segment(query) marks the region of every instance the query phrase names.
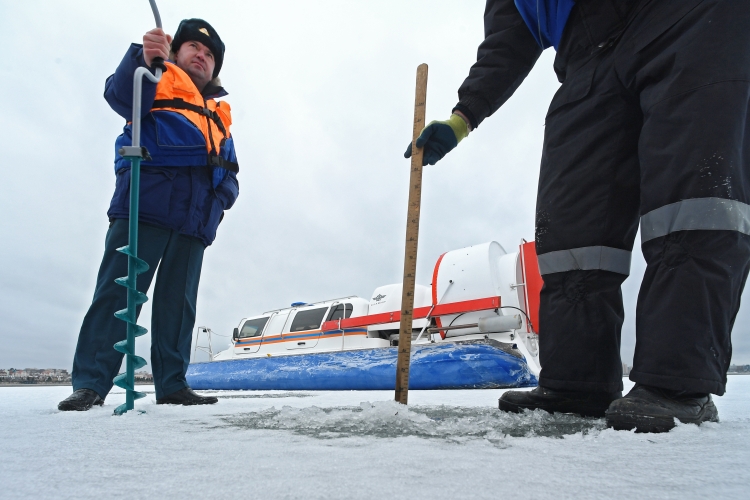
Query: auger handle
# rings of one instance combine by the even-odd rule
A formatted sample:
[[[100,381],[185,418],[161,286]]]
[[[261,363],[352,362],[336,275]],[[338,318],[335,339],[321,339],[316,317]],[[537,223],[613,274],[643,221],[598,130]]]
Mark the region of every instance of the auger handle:
[[[132,147],[140,147],[141,117],[142,82],[144,77],[148,78],[151,82],[156,83],[160,81],[162,73],[166,68],[163,58],[157,57],[152,61],[152,65],[155,69],[153,76],[147,68],[139,68],[135,71],[134,78],[134,90],[132,112]],[[157,28],[162,28],[162,21],[155,0],[149,0]]]
[[[155,0],[149,0],[150,5],[154,16],[155,22],[157,28],[162,28],[162,23],[160,15]],[[152,64],[153,67],[160,68],[164,72],[168,71],[164,63],[164,58],[158,57],[153,59]]]
[[[155,0],[149,0],[150,5],[154,16],[155,22],[157,28],[162,28],[162,23],[160,15]],[[158,68],[162,70],[162,72],[166,72],[167,69],[164,63],[164,58],[158,57],[153,59],[152,63],[152,67]]]
[[[149,0],[150,5],[155,19],[155,23],[157,28],[162,28],[162,23],[160,15],[155,0]]]

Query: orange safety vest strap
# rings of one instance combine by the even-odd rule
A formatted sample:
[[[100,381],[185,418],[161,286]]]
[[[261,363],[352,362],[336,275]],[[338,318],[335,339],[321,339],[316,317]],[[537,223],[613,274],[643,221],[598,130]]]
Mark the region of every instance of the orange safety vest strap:
[[[152,109],[178,109],[191,111],[201,115],[205,116],[213,121],[223,136],[219,146],[220,150],[224,145],[228,136],[226,129],[220,116],[216,111],[187,102],[180,98],[174,98],[172,99],[158,99],[153,102]],[[209,154],[209,163],[211,166],[220,167],[233,172],[238,173],[239,169],[238,163],[229,161],[216,154]],[[211,145],[213,149],[213,139]]]
[[[188,110],[205,116],[213,120],[217,127],[222,133],[225,138],[227,137],[227,132],[221,119],[217,112],[204,107],[198,106],[178,98],[171,99],[159,99],[155,100],[151,109],[167,108]]]

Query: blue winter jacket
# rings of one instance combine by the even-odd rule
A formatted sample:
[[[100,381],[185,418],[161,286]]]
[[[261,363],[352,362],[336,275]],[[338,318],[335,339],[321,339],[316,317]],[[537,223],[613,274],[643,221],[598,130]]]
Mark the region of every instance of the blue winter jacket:
[[[181,114],[165,110],[152,110],[157,85],[144,78],[142,100],[141,145],[147,148],[153,160],[141,162],[139,218],[141,222],[179,231],[180,233],[199,238],[208,246],[213,242],[224,211],[232,207],[239,193],[238,181],[235,173],[222,168],[208,166],[206,142],[201,132]],[[111,108],[127,121],[122,133],[115,142],[115,161],[116,187],[108,213],[109,218],[129,218],[130,162],[117,153],[120,147],[131,144],[131,131],[134,69],[145,65],[141,44],[132,44],[114,74],[106,79],[104,96]],[[228,161],[237,162],[233,141],[230,137],[221,149],[221,156]],[[211,99],[228,95],[223,88],[209,86],[204,91],[204,98]]]

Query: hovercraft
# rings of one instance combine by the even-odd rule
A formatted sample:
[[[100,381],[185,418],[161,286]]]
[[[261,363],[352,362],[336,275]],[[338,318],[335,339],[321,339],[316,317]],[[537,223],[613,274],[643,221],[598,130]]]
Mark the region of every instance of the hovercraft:
[[[539,298],[542,283],[533,242],[522,241],[517,252],[508,253],[495,241],[444,253],[437,259],[430,286],[416,285],[414,298],[411,363],[409,389],[459,389],[502,388],[535,386],[540,369],[537,333]],[[391,390],[395,385],[402,284],[392,284],[376,288],[369,300],[353,296],[312,303],[294,303],[289,307],[243,318],[234,330],[231,347],[215,355],[208,349],[209,361],[189,364],[186,380],[193,389],[204,390]],[[209,335],[209,347],[211,330],[203,326],[199,330]]]

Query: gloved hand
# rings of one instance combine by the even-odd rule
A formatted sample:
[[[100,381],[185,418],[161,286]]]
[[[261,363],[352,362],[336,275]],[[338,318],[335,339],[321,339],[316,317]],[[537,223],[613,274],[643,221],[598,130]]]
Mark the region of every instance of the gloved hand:
[[[428,164],[434,165],[459,143],[469,132],[467,122],[460,116],[454,113],[448,120],[442,121],[432,121],[422,130],[416,141],[416,146],[420,148],[424,148],[423,166]],[[410,158],[412,154],[412,145],[410,142],[404,156],[406,158]]]

